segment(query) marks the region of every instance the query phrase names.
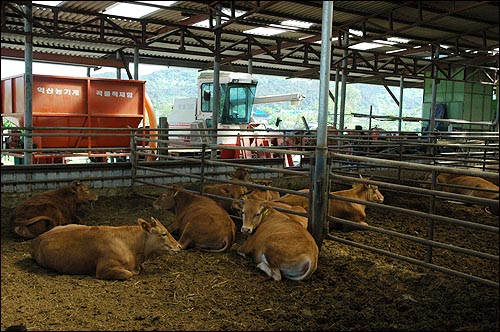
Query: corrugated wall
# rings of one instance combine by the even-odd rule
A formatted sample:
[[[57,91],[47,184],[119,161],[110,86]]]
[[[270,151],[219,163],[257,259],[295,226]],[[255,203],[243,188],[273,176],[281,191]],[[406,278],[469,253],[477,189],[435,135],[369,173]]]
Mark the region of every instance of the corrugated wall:
[[[132,192],[132,175],[130,165],[111,164],[102,166],[96,165],[86,165],[80,168],[73,168],[68,165],[53,165],[49,168],[35,166],[24,166],[2,167],[1,178],[1,200],[2,206],[12,207],[16,205],[18,201],[37,193],[69,184],[74,179],[81,180],[100,195],[109,196],[129,196]],[[160,169],[168,169],[168,171],[180,175],[164,175],[150,171],[138,170],[136,176],[152,184],[161,185],[172,183],[194,183],[200,181],[195,178],[191,178],[185,175],[199,175],[201,171],[201,165],[184,165],[178,163],[171,165],[147,166]],[[206,166],[205,173],[208,178],[227,179],[229,174],[234,171],[234,167],[224,166]],[[252,179],[269,179],[278,175],[270,170],[274,168],[283,168],[280,164],[275,162],[265,166],[271,169],[265,172],[264,168],[260,172],[252,174]],[[142,191],[140,187],[150,187],[139,183],[134,185],[134,189]]]
[[[447,108],[447,118],[475,122],[490,122],[494,120],[496,111],[493,101],[493,86],[477,83],[451,81],[443,79],[442,73],[438,76],[441,78],[437,87],[436,103],[444,103]],[[424,87],[424,97],[422,114],[424,118],[429,118],[432,101],[432,79],[426,79]],[[453,130],[476,130],[487,131],[491,129],[486,126],[462,124],[453,124]],[[463,80],[463,72],[455,78]],[[440,129],[448,125],[441,124]]]

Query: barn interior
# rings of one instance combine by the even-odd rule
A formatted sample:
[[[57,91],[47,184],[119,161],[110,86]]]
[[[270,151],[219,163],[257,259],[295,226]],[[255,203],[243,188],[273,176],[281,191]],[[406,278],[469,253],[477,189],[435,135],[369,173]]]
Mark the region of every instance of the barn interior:
[[[9,229],[9,214],[20,200],[79,178],[99,193],[103,203],[89,223],[132,224],[128,216],[153,213],[149,202],[175,182],[201,195],[205,185],[217,183],[242,184],[229,176],[239,167],[249,171],[253,180],[273,180],[269,186],[256,181],[244,184],[250,189],[272,189],[283,195],[310,188],[309,229],[321,249],[320,270],[315,280],[326,295],[335,282],[371,294],[364,282],[380,284],[375,296],[393,302],[396,290],[416,288],[426,295],[405,293],[405,303],[390,311],[377,302],[365,301],[372,311],[353,316],[363,323],[338,318],[319,310],[332,310],[332,302],[318,304],[313,282],[308,287],[307,307],[297,311],[302,320],[284,310],[270,310],[271,323],[258,313],[259,328],[247,323],[236,324],[237,318],[203,307],[200,293],[179,283],[169,284],[185,297],[172,300],[197,316],[193,319],[176,312],[184,320],[178,325],[165,325],[163,313],[151,318],[138,310],[133,318],[117,325],[106,325],[105,317],[84,315],[96,324],[83,320],[80,328],[133,329],[293,330],[309,316],[305,330],[343,329],[462,330],[498,330],[499,244],[498,203],[499,143],[498,114],[499,32],[498,1],[71,1],[2,1],[1,58],[25,61],[25,74],[2,79],[2,156],[14,162],[2,164],[2,256],[12,253],[2,266],[2,310],[2,328],[22,321],[25,314],[34,326],[47,329],[51,322],[41,322],[26,313],[45,314],[28,305],[19,312],[11,295],[18,286],[4,277],[18,273],[28,280],[33,269],[42,283],[48,277],[25,257],[27,242],[16,242]],[[212,110],[219,109],[220,85],[244,84],[244,80],[224,82],[223,72],[320,80],[318,127],[305,129],[261,128],[244,121],[224,124],[218,111],[183,128],[175,128],[167,118],[157,118],[147,92],[147,82],[139,80],[139,64],[189,68],[212,73],[209,98],[205,100],[200,86],[198,100]],[[400,111],[392,116],[360,112],[351,115],[375,121],[392,121],[398,124],[398,131],[381,131],[370,125],[368,129],[344,128],[346,85],[357,83],[381,85],[389,93]],[[327,214],[332,192],[349,188],[356,183],[376,185],[385,196],[384,202],[362,201],[367,208],[367,226]],[[485,179],[497,186],[479,197],[442,189],[436,181],[441,172]],[[33,61],[87,67],[88,78],[31,74]],[[410,118],[403,113],[405,88],[423,88],[422,116]],[[219,258],[196,253],[197,264],[239,267],[242,262],[230,255]],[[77,91],[80,99],[61,103],[46,93],[47,89],[61,87],[61,94]],[[90,79],[90,72],[101,67],[116,67],[116,79]],[[282,294],[287,284],[268,288],[273,295],[289,304],[297,301]],[[68,315],[55,318],[57,328],[79,329]],[[219,295],[233,311],[241,304],[225,298],[225,292],[203,300],[216,302]],[[391,317],[401,313],[401,320],[374,319],[376,309]],[[212,314],[222,319],[205,326],[197,319]],[[215,279],[238,289],[226,271]],[[401,129],[407,121],[421,124],[421,130],[409,131]],[[117,98],[102,101],[98,92],[117,91]],[[249,262],[243,266],[250,271],[245,280],[261,275]],[[350,232],[331,229],[331,221],[357,230]],[[347,308],[346,316],[363,310],[353,295],[354,308]],[[408,309],[427,303],[442,319],[422,309]],[[266,292],[264,283],[245,290],[249,292]],[[85,288],[94,289],[90,280],[78,279]],[[135,199],[143,209],[123,203]],[[351,257],[356,269],[339,258]],[[460,300],[473,310],[457,309]],[[383,287],[391,288],[391,295],[381,296]],[[260,298],[270,309],[277,303]],[[179,274],[169,267],[167,273],[178,278]],[[163,270],[159,264],[149,267],[156,272]],[[154,275],[149,283],[165,281]],[[410,316],[421,318],[422,323],[411,322]],[[71,303],[67,312],[79,311]],[[242,219],[232,215],[238,226]],[[170,222],[172,215],[160,215]],[[390,87],[400,88],[397,96]],[[108,293],[114,290],[102,284]]]

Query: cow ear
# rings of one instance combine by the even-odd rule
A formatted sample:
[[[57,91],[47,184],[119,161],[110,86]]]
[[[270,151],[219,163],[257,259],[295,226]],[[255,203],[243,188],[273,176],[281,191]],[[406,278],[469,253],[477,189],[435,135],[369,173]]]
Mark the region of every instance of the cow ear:
[[[155,217],[151,217],[151,225],[154,227],[159,225],[160,224],[162,223],[156,218]]]
[[[151,230],[152,226],[145,220],[141,218],[138,218],[138,223],[141,227],[143,229],[147,232],[149,233]]]
[[[241,200],[235,200],[232,204],[232,208],[233,208],[237,210],[242,211],[243,209],[243,201]]]
[[[81,186],[81,182],[78,180],[74,180],[72,181],[70,186],[72,191],[75,192],[76,192],[79,186]]]
[[[176,184],[172,184],[171,187],[171,188],[174,193],[173,192],[173,197],[176,197],[179,193],[180,192],[182,191],[182,187],[180,185]]]

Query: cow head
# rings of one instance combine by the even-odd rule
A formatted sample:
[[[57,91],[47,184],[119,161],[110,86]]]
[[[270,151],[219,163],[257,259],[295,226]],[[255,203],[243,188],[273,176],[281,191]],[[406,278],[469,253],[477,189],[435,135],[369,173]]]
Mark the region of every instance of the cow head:
[[[232,176],[232,179],[241,181],[246,182],[250,182],[250,174],[246,169],[239,167],[235,170],[235,171]]]
[[[428,172],[424,174],[423,181],[420,185],[420,187],[427,189],[431,189],[432,179],[433,174],[432,172]],[[446,182],[446,179],[448,175],[443,173],[436,173],[435,182],[436,185]]]
[[[169,189],[161,194],[153,203],[153,207],[157,210],[163,209],[166,210],[170,210],[174,208],[175,204],[175,200],[177,196],[181,190],[181,188],[176,186],[174,186],[170,189]]]
[[[245,195],[248,191],[247,187],[238,185],[233,185],[231,184],[226,188],[228,196],[229,197],[233,198],[238,199]]]
[[[141,218],[138,218],[138,223],[141,227],[147,234],[145,242],[144,253],[145,257],[150,258],[169,253],[173,254],[178,252],[181,250],[181,246],[169,232],[165,226],[157,219],[151,216],[151,222],[149,223],[145,220]]]
[[[242,223],[241,232],[245,234],[250,234],[259,226],[266,215],[270,212],[269,207],[265,205],[262,201],[253,199],[247,199],[243,201],[242,218]]]
[[[98,195],[94,192],[89,189],[87,185],[83,184],[81,181],[77,180],[73,180],[70,185],[71,191],[76,195],[78,204],[79,203],[87,203],[96,201],[98,199]]]
[[[371,202],[382,203],[383,203],[384,199],[384,197],[381,193],[378,188],[378,186],[371,184],[366,184],[367,196],[367,200]]]
[[[231,209],[236,215],[241,216],[242,214],[244,204],[244,200],[234,200],[231,205]]]

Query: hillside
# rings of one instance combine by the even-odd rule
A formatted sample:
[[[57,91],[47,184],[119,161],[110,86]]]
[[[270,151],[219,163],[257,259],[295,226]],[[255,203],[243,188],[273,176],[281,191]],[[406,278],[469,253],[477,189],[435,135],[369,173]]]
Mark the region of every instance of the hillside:
[[[300,116],[304,115],[309,124],[314,127],[317,122],[317,115],[319,104],[319,80],[299,79],[288,79],[280,77],[263,75],[255,75],[258,79],[256,95],[260,96],[299,92],[307,97],[298,106],[291,106],[287,103],[260,104],[254,107],[254,111],[268,119],[269,124],[273,124],[278,116],[283,120],[284,126],[297,128],[303,126]],[[196,97],[197,93],[196,83],[199,73],[196,69],[174,68],[168,68],[145,75],[139,75],[139,79],[146,81],[147,92],[153,103],[157,116],[167,116],[172,109],[174,98]],[[346,91],[345,126],[349,128],[359,125],[367,129],[370,123],[368,118],[352,118],[351,113],[369,114],[371,105],[373,115],[386,115],[397,116],[399,112],[398,107],[384,87],[380,86],[364,84],[349,84]],[[423,89],[404,89],[403,116],[420,117],[422,111]],[[397,130],[397,122],[389,121],[372,120],[371,127],[377,126],[387,130]],[[421,125],[417,123],[404,123],[403,130],[418,130]],[[97,74],[93,77],[116,77],[114,72],[106,72]],[[333,104],[330,99],[329,106],[329,121],[333,123]],[[391,87],[393,94],[399,97],[399,87]],[[335,82],[330,82],[330,90],[334,93]]]

